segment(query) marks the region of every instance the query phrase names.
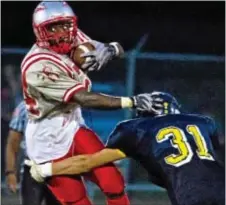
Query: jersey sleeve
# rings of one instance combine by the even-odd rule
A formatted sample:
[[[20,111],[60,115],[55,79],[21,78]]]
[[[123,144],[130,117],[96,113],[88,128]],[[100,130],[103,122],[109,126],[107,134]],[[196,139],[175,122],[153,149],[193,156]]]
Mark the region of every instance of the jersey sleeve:
[[[77,40],[77,45],[78,45],[88,42],[93,40],[82,31],[79,29],[78,29],[76,38]]]
[[[27,72],[25,70],[23,73],[23,81],[24,87],[30,87],[34,88],[34,90],[38,91],[41,95],[47,99],[54,100],[61,102],[69,102],[72,96],[77,92],[83,89],[86,89],[85,86],[73,77],[71,71],[70,73],[70,69],[59,62],[55,61],[45,60],[43,60],[42,59],[37,62],[33,63],[31,67],[29,68]]]
[[[11,120],[9,124],[10,129],[14,130],[18,132],[24,133],[24,132],[26,125],[27,118],[26,109],[24,102],[21,102],[14,110]]]
[[[125,123],[121,123],[117,125],[110,135],[106,144],[106,146],[107,148],[118,149],[122,151],[128,156],[132,156],[132,154],[136,148],[136,137],[132,129],[129,129],[129,125],[128,127]]]

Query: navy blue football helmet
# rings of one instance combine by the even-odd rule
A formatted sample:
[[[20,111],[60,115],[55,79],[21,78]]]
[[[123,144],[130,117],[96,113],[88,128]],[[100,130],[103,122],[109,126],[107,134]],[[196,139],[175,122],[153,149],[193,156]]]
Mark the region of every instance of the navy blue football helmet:
[[[181,107],[175,97],[168,93],[164,92],[161,92],[155,91],[151,93],[152,101],[152,111],[150,112],[141,112],[137,113],[138,117],[143,117],[148,116],[152,117],[160,115],[175,114],[179,114],[181,113],[180,108]]]
[[[156,91],[151,93],[151,97],[153,98],[153,107],[155,107],[155,103],[157,105],[157,104],[161,103],[163,105],[159,107],[157,106],[156,107],[156,109],[160,115],[167,114],[179,114],[180,112],[180,107],[181,107],[179,103],[178,102],[175,97],[168,93],[162,92],[158,92]]]

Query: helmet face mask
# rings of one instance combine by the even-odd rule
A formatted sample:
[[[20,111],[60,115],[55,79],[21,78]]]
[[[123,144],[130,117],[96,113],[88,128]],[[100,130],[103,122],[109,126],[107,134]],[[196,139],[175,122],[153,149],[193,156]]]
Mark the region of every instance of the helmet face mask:
[[[43,30],[45,31],[46,36],[46,40],[47,42],[48,40],[50,49],[51,49],[57,52],[58,53],[64,53],[71,50],[71,48],[73,45],[75,41],[75,37],[77,32],[77,30],[75,30],[76,26],[74,26],[74,22],[71,20],[66,20],[65,18],[65,20],[53,22],[54,23],[49,23],[45,25]]]
[[[49,49],[61,54],[66,54],[70,51],[73,46],[75,42],[77,31],[77,19],[71,8],[64,2],[41,2],[37,7],[33,15],[33,27],[37,40],[37,44],[42,47]]]

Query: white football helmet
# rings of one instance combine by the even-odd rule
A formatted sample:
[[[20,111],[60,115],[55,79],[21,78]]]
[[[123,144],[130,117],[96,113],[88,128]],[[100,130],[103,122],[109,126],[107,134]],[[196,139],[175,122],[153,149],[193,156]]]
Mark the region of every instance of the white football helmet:
[[[77,32],[77,19],[72,9],[66,2],[62,1],[44,1],[40,3],[39,3],[35,10],[34,9],[33,18],[33,29],[37,40],[37,44],[41,47],[47,48],[53,50],[58,53],[64,54],[68,53],[71,49],[75,41]],[[49,25],[53,23],[57,23],[58,22],[66,22],[70,24],[70,26],[69,30],[63,32],[57,33],[53,33],[49,31],[47,29]],[[60,42],[60,38],[61,39],[65,37],[67,37],[68,41],[66,42]],[[54,45],[52,45],[51,41],[55,41]]]

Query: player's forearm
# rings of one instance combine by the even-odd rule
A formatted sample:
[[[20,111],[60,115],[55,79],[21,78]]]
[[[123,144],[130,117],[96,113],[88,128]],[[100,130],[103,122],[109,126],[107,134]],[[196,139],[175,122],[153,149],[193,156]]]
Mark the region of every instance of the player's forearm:
[[[52,175],[68,175],[79,174],[90,171],[92,169],[103,165],[112,162],[122,159],[126,157],[125,154],[120,151],[116,149],[105,149],[103,150],[93,154],[82,155],[78,155],[64,160],[63,161],[55,162],[52,165]]]
[[[71,157],[62,161],[52,163],[52,175],[67,175],[80,174],[86,172],[87,172],[90,170],[89,167],[90,160],[89,159],[89,155],[80,155],[72,157]]]
[[[106,148],[98,152],[91,155],[90,156],[90,162],[88,166],[88,169],[90,169],[101,166],[105,164],[119,160],[120,160],[126,157],[126,155],[124,153],[117,149],[108,149]]]
[[[40,175],[42,179],[43,178],[55,175],[69,175],[80,174],[85,172],[89,172],[92,168],[98,167],[105,164],[121,159],[125,158],[126,156],[124,153],[117,149],[107,149],[107,148],[94,154],[79,155],[71,157],[67,159],[57,162],[52,162],[54,163],[49,162],[44,164],[36,165],[38,164],[33,164],[34,162],[27,160],[26,164],[32,167],[31,172],[33,177],[36,176],[36,180],[39,181],[40,177],[37,175]],[[33,173],[32,170],[37,170]]]
[[[116,97],[102,94],[84,91],[80,91],[73,96],[73,101],[77,102],[79,104],[83,107],[88,108],[98,109],[105,110],[109,110],[125,108],[129,108],[133,107],[133,101],[131,98],[123,97],[125,98],[120,97]]]
[[[56,162],[52,163],[52,175],[63,175],[72,174],[70,170],[72,164],[70,163],[72,163],[72,159],[70,158],[67,159],[59,162]]]

